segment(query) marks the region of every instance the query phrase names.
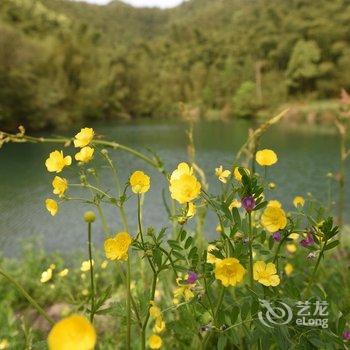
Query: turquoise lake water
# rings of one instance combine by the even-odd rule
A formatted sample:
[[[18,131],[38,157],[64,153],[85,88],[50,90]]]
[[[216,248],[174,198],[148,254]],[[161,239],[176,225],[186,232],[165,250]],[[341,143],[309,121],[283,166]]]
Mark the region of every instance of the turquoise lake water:
[[[44,163],[50,151],[61,147],[51,144],[7,144],[0,151],[0,243],[5,254],[9,255],[19,252],[20,242],[31,237],[40,237],[45,249],[66,252],[86,247],[86,236],[82,216],[88,207],[73,202],[65,203],[57,216],[51,217],[45,209],[44,202],[47,197],[55,198],[52,193],[51,182],[54,175],[47,172]],[[271,128],[262,138],[262,147],[272,148],[278,153],[279,159],[278,164],[269,170],[268,179],[278,184],[273,196],[289,208],[295,195],[304,195],[309,192],[321,199],[326,199],[328,194],[328,181],[325,175],[329,172],[336,172],[338,165],[338,140],[330,127],[280,125]],[[178,162],[187,160],[187,143],[186,130],[188,126],[184,123],[145,121],[131,124],[99,125],[94,126],[97,132],[110,139],[145,152],[149,149],[156,151],[164,161],[167,169],[172,169]],[[235,154],[245,140],[251,123],[246,121],[218,122],[197,122],[194,132],[198,164],[206,171],[211,191],[215,192],[219,185],[214,174],[214,168],[221,164],[227,167],[233,162]],[[145,210],[144,215],[145,225],[152,225],[158,228],[170,225],[162,201],[161,191],[167,188],[165,179],[141,160],[121,151],[111,150],[110,154],[118,167],[124,183],[132,171],[142,169],[152,176],[152,187],[145,200]],[[122,228],[116,209],[106,206],[105,210],[112,232]],[[135,199],[131,198],[126,207],[132,229],[136,224]],[[113,190],[113,184],[108,169],[103,168],[100,174],[106,190]],[[209,214],[206,227],[206,237],[213,237],[216,222],[213,216]],[[95,226],[94,238],[97,245],[102,244],[104,236],[99,219]],[[77,167],[72,167],[62,174],[71,181],[77,182]],[[346,197],[348,210],[350,206],[350,196],[348,191]],[[64,151],[74,155],[74,149],[70,148]],[[349,175],[350,169],[349,163],[347,169]]]

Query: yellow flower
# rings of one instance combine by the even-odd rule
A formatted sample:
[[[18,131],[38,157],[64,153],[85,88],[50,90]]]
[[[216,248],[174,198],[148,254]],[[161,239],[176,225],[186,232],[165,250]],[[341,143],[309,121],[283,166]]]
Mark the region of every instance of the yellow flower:
[[[280,208],[282,208],[282,204],[277,200],[271,200],[268,202],[268,206]]]
[[[238,283],[242,281],[246,272],[243,266],[240,264],[238,259],[234,258],[227,258],[220,260],[216,261],[215,268],[215,278],[222,282],[223,286],[227,287],[230,286],[234,286]]]
[[[305,201],[303,197],[301,196],[296,196],[293,201],[293,205],[296,207],[300,206],[303,207],[305,203]]]
[[[75,159],[83,163],[87,163],[91,161],[93,157],[94,151],[94,149],[88,146],[84,147],[79,151],[79,152],[75,154]]]
[[[179,278],[177,280],[179,287],[174,290],[174,299],[180,300],[178,299],[182,297],[183,296],[186,302],[187,301],[191,300],[194,297],[194,293],[192,291],[193,286],[194,288],[194,284],[186,284],[182,285],[178,282]]]
[[[64,269],[57,274],[61,277],[64,277],[68,275],[69,271],[66,267],[65,269]]]
[[[50,279],[51,281],[52,275],[52,269],[50,268],[46,270],[47,271],[42,272],[40,280],[41,283],[45,283],[49,281]]]
[[[232,173],[228,170],[223,170],[223,166],[221,165],[220,167],[215,169],[215,174],[221,182],[226,183],[227,183],[227,179],[230,175]]]
[[[236,199],[235,198],[229,206],[229,210],[233,211],[231,210],[234,208],[241,208],[242,205],[240,201]]]
[[[101,264],[101,268],[104,269],[106,269],[108,265],[108,261],[106,260],[104,260]]]
[[[50,264],[49,268],[53,270],[56,269],[56,265],[54,264]]]
[[[128,251],[129,247],[132,242],[132,237],[126,232],[118,232],[114,238],[110,238],[105,241],[104,246],[105,253],[107,258],[111,260],[127,260],[128,256]]]
[[[86,260],[88,261],[83,261],[81,266],[81,270],[82,272],[86,272],[90,270],[90,260]],[[94,260],[91,260],[91,265],[94,266]]]
[[[160,308],[157,306],[156,305],[154,301],[152,301],[154,300],[150,301],[150,305],[151,305],[149,309],[150,316],[155,319],[161,318],[162,316],[162,314]]]
[[[53,217],[54,216],[57,214],[58,210],[58,203],[54,200],[49,198],[45,200],[46,208],[50,213]]]
[[[136,194],[140,194],[145,193],[149,190],[150,186],[150,177],[145,174],[144,172],[140,171],[135,171],[131,176],[129,181],[133,192]]]
[[[158,335],[154,334],[149,337],[148,342],[151,349],[160,349],[162,345],[162,340]]]
[[[256,161],[259,165],[264,166],[270,166],[276,163],[278,159],[276,154],[274,151],[267,149],[263,149],[265,150],[261,150],[256,153]]]
[[[287,237],[292,239],[294,240],[297,240],[299,238],[299,234],[297,233],[292,233]]]
[[[155,325],[153,329],[153,332],[156,333],[160,333],[164,331],[165,329],[165,323],[162,318],[157,318],[156,321]]]
[[[297,248],[297,246],[293,243],[288,243],[290,244],[286,244],[286,250],[290,253],[292,254],[296,252]]]
[[[52,182],[53,189],[53,193],[59,196],[60,198],[64,196],[64,194],[68,187],[68,183],[66,179],[58,176],[55,176],[55,177]]]
[[[280,229],[282,229],[286,227],[287,223],[287,219],[284,211],[280,207],[272,206],[267,206],[261,217],[261,223],[265,228],[267,230],[272,233],[276,232]]]
[[[276,184],[274,182],[270,182],[268,185],[269,189],[271,189],[271,190],[276,188]]]
[[[9,348],[9,344],[10,345],[7,339],[5,337],[4,339],[0,339],[0,350],[3,350]]]
[[[191,201],[189,204],[188,202],[188,207],[186,215],[188,218],[192,218],[196,213],[196,207]]]
[[[217,225],[215,229],[218,234],[220,234],[222,232],[222,228],[220,223],[218,224]]]
[[[188,165],[187,163],[183,162],[179,164],[178,165],[177,169],[172,172],[170,179],[170,183],[175,180],[178,180],[181,176],[185,174],[189,175],[193,175],[193,168]]]
[[[284,268],[284,270],[287,276],[290,276],[292,273],[294,269],[293,265],[289,263],[287,263]]]
[[[201,188],[201,184],[197,180],[195,176],[187,174],[183,174],[177,179],[171,181],[169,189],[171,193],[171,197],[176,200],[181,204],[187,203],[192,201],[197,198],[200,193]]]
[[[242,180],[242,176],[240,172],[239,171],[239,167],[235,167],[234,170],[234,176],[237,181],[241,181]],[[245,168],[244,167],[245,172],[249,175],[250,175],[250,173],[249,169]]]
[[[218,258],[214,256],[216,255],[214,255],[209,252],[215,251],[213,250],[218,250],[216,246],[212,244],[209,244],[207,250],[207,263],[214,264],[221,259]]]
[[[81,148],[86,146],[90,144],[94,136],[94,130],[91,128],[83,128],[79,133],[75,135],[74,145],[75,147],[79,147]]]
[[[94,328],[90,322],[86,318],[79,315],[73,315],[63,319],[54,325],[50,332],[48,336],[48,344],[49,350],[93,350],[96,343],[96,333]]]
[[[46,160],[45,164],[49,172],[54,172],[58,173],[62,171],[65,166],[67,166],[71,165],[72,160],[70,156],[66,156],[65,158],[62,151],[54,150],[56,151],[51,152],[48,159]]]
[[[267,264],[263,261],[258,261],[254,263],[253,268],[253,279],[266,286],[276,286],[280,284],[280,279],[278,275],[277,276],[277,271],[275,265],[271,262]]]

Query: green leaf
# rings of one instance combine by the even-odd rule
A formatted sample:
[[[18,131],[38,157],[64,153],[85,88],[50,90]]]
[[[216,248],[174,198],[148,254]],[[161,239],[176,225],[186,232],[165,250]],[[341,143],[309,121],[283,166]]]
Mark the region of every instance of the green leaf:
[[[326,247],[324,249],[325,251],[330,250],[334,248],[339,245],[340,241],[339,243],[339,240],[334,240],[336,241],[333,241],[326,245]]]
[[[188,237],[186,241],[184,246],[185,248],[186,249],[187,249],[191,246],[193,242],[193,238],[192,237]]]

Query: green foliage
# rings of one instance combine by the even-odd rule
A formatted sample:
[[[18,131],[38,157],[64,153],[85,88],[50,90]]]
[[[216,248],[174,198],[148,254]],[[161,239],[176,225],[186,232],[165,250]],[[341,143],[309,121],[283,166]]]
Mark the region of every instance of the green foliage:
[[[10,129],[23,122],[30,128],[60,127],[89,120],[117,119],[135,117],[172,117],[180,115],[179,102],[191,105],[206,114],[210,111],[219,111],[228,116],[251,116],[264,107],[273,108],[300,93],[306,98],[331,98],[338,95],[340,87],[350,88],[349,59],[349,33],[346,29],[350,18],[350,4],[345,0],[334,1],[322,0],[317,2],[303,0],[279,1],[258,1],[223,0],[219,1],[191,0],[176,8],[164,11],[157,9],[136,9],[117,1],[101,6],[65,0],[3,0],[0,4],[0,74],[2,83],[0,90],[0,121]],[[251,84],[257,85],[254,92]]]

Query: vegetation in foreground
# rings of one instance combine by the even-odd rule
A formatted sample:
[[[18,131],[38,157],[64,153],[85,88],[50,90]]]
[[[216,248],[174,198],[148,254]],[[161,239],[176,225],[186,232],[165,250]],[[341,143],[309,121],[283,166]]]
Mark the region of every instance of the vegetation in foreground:
[[[268,126],[277,121],[278,117],[255,131],[242,148],[233,164],[221,165],[207,173],[221,183],[221,193],[211,193],[206,181],[206,175],[196,162],[193,144],[189,146],[189,163],[182,162],[172,172],[167,172],[159,158],[140,153],[126,146],[98,138],[93,129],[84,127],[73,139],[46,139],[27,136],[23,127],[17,135],[2,133],[3,142],[47,142],[64,144],[64,151],[54,146],[45,163],[46,169],[53,174],[53,195],[46,199],[46,208],[52,216],[59,215],[59,208],[68,200],[90,204],[94,210],[83,215],[87,231],[88,251],[83,261],[74,258],[71,267],[59,256],[46,257],[27,252],[23,265],[7,259],[1,263],[0,272],[6,282],[1,284],[1,347],[18,349],[31,348],[67,349],[129,349],[133,348],[170,349],[347,349],[349,338],[349,247],[340,245],[341,230],[334,223],[331,202],[324,205],[314,198],[294,197],[294,210],[287,213],[273,195],[276,185],[269,176],[269,167],[278,165],[278,155],[273,150],[259,149],[259,139]],[[169,196],[163,193],[165,207],[169,216],[169,227],[145,227],[142,220],[147,214],[147,194],[154,180],[141,170],[131,169],[131,176],[126,184],[120,184],[117,165],[112,162],[108,154],[115,149],[126,151],[155,167],[168,184]],[[110,232],[101,207],[102,202],[114,206],[119,210],[123,225],[117,233]],[[104,188],[93,161],[98,158],[104,159],[115,181],[115,189]],[[97,212],[109,237],[105,240],[103,252],[91,244],[96,216]],[[213,211],[218,219],[217,238],[209,243],[204,238],[204,223],[207,211]],[[125,201],[134,201],[138,225],[137,232],[130,232],[124,208]],[[67,166],[76,171],[76,176],[64,177]],[[189,221],[196,221],[195,230],[189,230]],[[76,189],[83,189],[85,194],[75,197]],[[33,309],[42,317],[34,322]],[[29,302],[30,308],[24,306],[24,301]],[[75,163],[70,155],[74,151]]]
[[[339,87],[350,89],[350,37],[348,26],[350,19],[350,5],[348,1],[270,0],[243,1],[239,0],[191,0],[174,9],[163,11],[156,9],[135,9],[115,0],[105,7],[64,0],[1,0],[0,7],[0,123],[13,131],[20,123],[31,129],[65,127],[93,120],[115,120],[132,117],[177,117],[181,115],[179,102],[184,103],[194,114],[221,117],[250,117],[285,103],[301,99],[305,101],[334,98],[338,93]]]

